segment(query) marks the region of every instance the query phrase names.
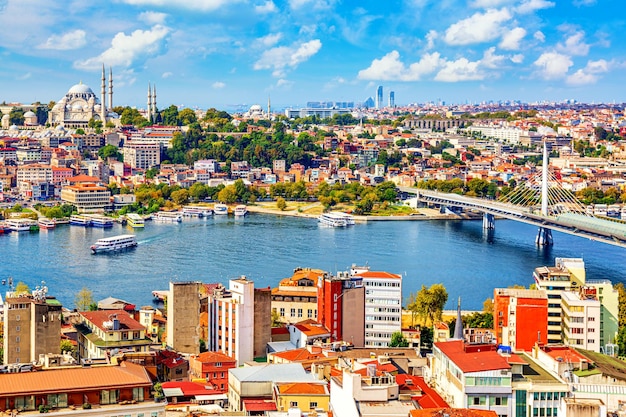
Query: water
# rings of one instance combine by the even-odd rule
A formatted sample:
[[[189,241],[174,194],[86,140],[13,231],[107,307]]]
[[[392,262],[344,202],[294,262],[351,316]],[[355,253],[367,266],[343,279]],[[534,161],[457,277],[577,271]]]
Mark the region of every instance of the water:
[[[480,310],[485,299],[493,296],[493,288],[532,284],[532,271],[537,266],[554,265],[554,257],[584,257],[588,279],[609,279],[614,282],[626,282],[624,249],[555,232],[553,248],[537,248],[534,243],[537,228],[512,221],[497,221],[494,236],[485,236],[480,221],[396,221],[361,224],[345,229],[320,228],[316,220],[311,219],[252,214],[243,219],[222,216],[206,219],[186,219],[180,224],[147,223],[144,230],[117,225],[108,230],[62,225],[53,230],[0,236],[0,278],[13,277],[15,283],[23,281],[33,288],[43,280],[49,288],[49,294],[58,297],[65,307],[73,307],[75,295],[83,286],[92,289],[95,301],[111,296],[142,306],[152,304],[152,290],[167,290],[169,281],[194,281],[227,283],[229,279],[244,275],[255,281],[255,287],[275,287],[281,278],[290,277],[295,267],[312,267],[334,272],[347,269],[351,264],[368,265],[374,270],[382,270],[404,275],[403,297],[419,290],[421,285],[444,284],[449,294],[448,308],[455,308],[457,297],[461,296],[463,308]],[[99,238],[131,232],[137,234],[138,248],[117,253],[92,255],[88,247]]]

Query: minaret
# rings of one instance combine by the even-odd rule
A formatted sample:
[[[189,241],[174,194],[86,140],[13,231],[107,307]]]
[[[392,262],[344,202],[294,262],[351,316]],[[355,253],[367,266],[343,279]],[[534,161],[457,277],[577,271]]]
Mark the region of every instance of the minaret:
[[[113,107],[113,84],[112,69],[110,66],[109,83],[109,101],[108,106],[111,111],[112,111]]]
[[[463,324],[461,314],[461,297],[458,298],[457,315],[455,325],[454,336],[453,338],[457,340],[463,340]]]
[[[154,120],[153,123],[156,123],[157,121],[157,102],[156,97],[157,99],[156,88],[156,84],[153,85],[152,104],[152,115]]]
[[[268,120],[271,120],[271,104],[270,97],[268,94],[268,99],[267,110]]]
[[[101,88],[101,95],[102,99],[101,106],[101,115],[100,115],[103,126],[106,124],[106,85],[105,68],[103,63],[102,67]]]
[[[147,113],[146,117],[148,120],[148,121],[152,122],[152,118],[151,111],[152,110],[151,103],[151,93],[150,82],[148,86],[147,103]]]

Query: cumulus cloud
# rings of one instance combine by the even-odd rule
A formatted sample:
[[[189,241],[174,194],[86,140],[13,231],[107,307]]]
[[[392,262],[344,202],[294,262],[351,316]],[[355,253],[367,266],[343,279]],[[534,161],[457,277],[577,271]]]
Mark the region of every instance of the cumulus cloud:
[[[212,84],[212,88],[215,89],[223,89],[226,85],[225,83],[217,81]]]
[[[433,48],[434,46],[434,42],[438,37],[438,33],[434,30],[430,30],[426,35],[427,44],[426,49],[429,50]]]
[[[445,31],[444,41],[450,45],[466,45],[485,42],[493,40],[500,36],[502,29],[502,24],[510,20],[512,16],[506,8],[498,10],[494,9],[490,9],[483,13],[478,12],[468,18],[459,21],[453,24]]]
[[[158,12],[150,11],[146,11],[139,14],[139,20],[140,20],[147,24],[152,25],[159,24],[163,25],[168,14]]]
[[[578,85],[582,85],[593,84],[599,79],[599,75],[608,72],[609,70],[610,63],[603,59],[596,61],[588,61],[587,65],[583,68],[578,70],[574,73],[568,76],[566,80],[567,84],[578,86]]]
[[[48,38],[44,43],[39,46],[40,49],[61,50],[70,50],[77,49],[83,47],[86,43],[86,31],[78,29],[59,35],[53,35]]]
[[[156,25],[149,30],[136,30],[129,35],[121,32],[115,35],[111,42],[111,46],[98,56],[83,60],[74,62],[74,67],[80,69],[90,70],[99,68],[103,63],[112,66],[130,67],[134,61],[143,56],[155,55],[160,49],[162,42],[169,32],[168,28],[160,25]]]
[[[465,57],[452,61],[446,61],[441,70],[436,75],[434,79],[437,81],[448,82],[473,81],[478,80],[483,80],[490,74],[489,69],[495,69],[501,66],[506,57],[495,54],[495,47],[492,47],[484,52],[482,59],[475,61],[470,61]]]
[[[527,33],[526,30],[520,27],[517,27],[509,31],[504,34],[501,41],[499,45],[500,48],[506,50],[520,50],[520,43]]]
[[[271,34],[271,33],[264,36],[256,39],[255,43],[259,46],[264,48],[271,47],[275,45],[281,40],[283,36],[282,33]]]
[[[175,8],[180,8],[204,11],[212,11],[229,4],[233,3],[233,0],[195,0],[191,1],[187,0],[121,0],[122,2],[130,5],[139,6],[166,7],[174,9]]]
[[[164,79],[171,78],[169,77],[173,76],[173,73],[172,72],[165,72],[160,76]]]
[[[367,80],[396,81],[417,81],[426,75],[434,72],[441,66],[443,61],[440,57],[439,53],[424,54],[419,61],[407,66],[401,61],[399,52],[394,50],[380,59],[374,59],[369,67],[358,72],[358,79]]]
[[[275,47],[265,51],[254,65],[254,70],[269,69],[273,69],[273,75],[276,77],[283,77],[288,68],[295,68],[301,63],[306,61],[316,54],[321,49],[322,43],[318,38],[299,45],[295,44],[291,46],[285,46]]]
[[[537,75],[546,80],[552,80],[564,78],[569,70],[573,63],[569,56],[556,52],[544,52],[533,64],[537,69]]]
[[[258,5],[255,6],[255,12],[259,14],[267,14],[275,12],[278,10],[276,6],[273,1],[269,0],[262,4]]]
[[[515,11],[520,14],[527,14],[532,13],[538,10],[555,7],[555,3],[550,1],[544,0],[524,0],[519,6],[515,8]]]
[[[589,53],[590,45],[584,42],[584,38],[585,34],[581,31],[572,34],[566,38],[565,42],[557,45],[557,49],[561,52],[571,55],[578,56],[585,56]]]
[[[515,0],[474,0],[474,1],[470,3],[470,6],[474,8],[486,8],[484,9],[498,7],[512,3]]]
[[[334,0],[289,0],[288,2],[291,9],[293,10],[306,8],[310,10],[323,10],[331,8],[334,3]]]
[[[545,36],[541,31],[537,31],[533,34],[533,38],[538,41],[542,43],[545,42]]]
[[[595,0],[575,0],[573,3],[574,5],[578,7],[585,6],[590,6],[595,5],[597,1]]]
[[[518,64],[522,63],[524,59],[524,55],[522,54],[515,54],[510,57],[511,62]]]

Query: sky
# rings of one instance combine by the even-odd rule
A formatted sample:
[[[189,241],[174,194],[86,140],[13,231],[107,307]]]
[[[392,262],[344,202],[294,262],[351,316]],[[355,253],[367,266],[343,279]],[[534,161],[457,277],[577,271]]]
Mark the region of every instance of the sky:
[[[114,104],[145,107],[148,84],[156,85],[158,108],[174,105],[204,109],[212,107],[230,111],[256,104],[266,106],[269,97],[273,109],[304,106],[307,101],[363,101],[374,96],[377,86],[383,86],[385,104],[390,90],[395,92],[396,105],[431,102],[466,103],[506,100],[536,101],[626,102],[626,54],[624,0],[159,0],[0,0],[0,101],[24,103],[58,101],[73,84],[86,83],[100,97],[102,64],[113,70]]]

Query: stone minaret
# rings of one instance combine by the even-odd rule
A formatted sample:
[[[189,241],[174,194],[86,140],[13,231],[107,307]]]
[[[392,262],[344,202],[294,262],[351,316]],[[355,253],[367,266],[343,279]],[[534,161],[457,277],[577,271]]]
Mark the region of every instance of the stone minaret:
[[[152,122],[152,118],[151,111],[152,110],[151,103],[151,93],[150,82],[148,86],[147,103],[147,111],[146,118],[151,122]]]
[[[268,94],[268,98],[267,111],[268,120],[271,120],[271,104],[270,97]]]
[[[153,123],[156,123],[157,121],[157,99],[156,88],[156,84],[153,85],[152,104],[152,115],[154,120]]]
[[[101,96],[102,100],[101,105],[101,115],[100,115],[103,126],[106,124],[106,107],[107,109],[106,102],[106,83],[105,70],[104,63],[102,67],[101,88]]]
[[[112,73],[112,69],[110,66],[109,83],[109,99],[108,106],[111,111],[112,111],[113,107],[113,82]]]

